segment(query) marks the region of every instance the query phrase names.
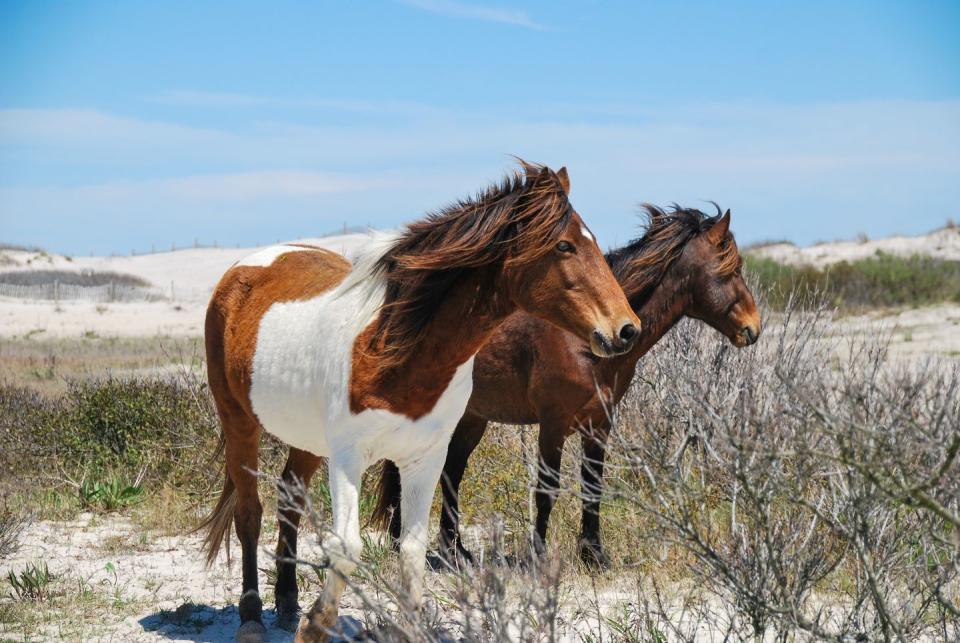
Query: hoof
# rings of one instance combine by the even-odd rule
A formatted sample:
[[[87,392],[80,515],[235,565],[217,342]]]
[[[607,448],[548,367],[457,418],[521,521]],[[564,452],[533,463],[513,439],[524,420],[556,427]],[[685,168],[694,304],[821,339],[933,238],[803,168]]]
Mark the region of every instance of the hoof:
[[[276,627],[292,632],[297,628],[300,611],[298,602],[296,596],[288,596],[280,595],[276,597],[276,612],[277,618]]]
[[[258,621],[247,621],[240,626],[237,632],[236,637],[237,643],[263,643],[266,636],[266,629],[262,623]]]
[[[462,570],[475,565],[474,556],[457,541],[456,545],[446,544],[442,544],[438,553],[445,564],[450,568],[454,570]]]
[[[579,544],[579,555],[581,560],[588,568],[598,570],[604,570],[610,568],[611,562],[600,543],[581,540]]]

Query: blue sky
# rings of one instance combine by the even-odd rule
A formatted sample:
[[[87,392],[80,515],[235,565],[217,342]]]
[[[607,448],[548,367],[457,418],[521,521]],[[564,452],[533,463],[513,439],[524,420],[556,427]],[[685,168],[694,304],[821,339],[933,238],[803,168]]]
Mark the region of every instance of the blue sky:
[[[785,237],[800,243],[853,236],[924,232],[960,216],[960,2],[533,2],[434,0],[387,2],[5,2],[0,3],[0,239],[76,254],[140,251],[194,242],[249,245],[324,233],[348,225],[396,226],[484,186],[511,167],[510,154],[570,169],[573,202],[605,245],[623,243],[637,233],[636,203],[643,201],[699,206],[711,198],[734,211],[734,230],[742,242]]]

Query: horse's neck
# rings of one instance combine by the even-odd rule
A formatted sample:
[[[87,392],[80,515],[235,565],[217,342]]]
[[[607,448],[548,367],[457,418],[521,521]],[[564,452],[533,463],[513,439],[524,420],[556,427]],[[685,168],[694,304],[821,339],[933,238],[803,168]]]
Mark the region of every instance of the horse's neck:
[[[431,411],[452,380],[457,369],[475,355],[493,332],[514,309],[513,304],[499,294],[488,300],[479,299],[483,275],[466,276],[457,284],[434,314],[415,350],[402,363],[383,369],[378,368],[378,355],[374,352],[355,351],[353,373],[351,379],[351,407],[355,413],[368,408],[385,408],[415,419]]]
[[[638,347],[633,349],[642,355],[649,351],[683,316],[690,303],[690,292],[688,278],[677,275],[671,268],[645,301],[640,304],[635,310],[642,323],[641,336]]]
[[[623,395],[632,379],[636,364],[683,316],[686,309],[690,302],[690,296],[687,279],[676,276],[669,269],[661,281],[653,289],[644,301],[634,306],[634,311],[641,320],[641,335],[637,345],[625,354],[602,361],[612,381],[616,382],[617,395]]]
[[[407,362],[398,368],[407,369],[409,376],[414,376],[422,364],[436,364],[432,368],[454,369],[477,353],[497,328],[516,307],[501,294],[502,288],[492,288],[492,298],[480,300],[477,293],[487,290],[480,287],[484,275],[467,276],[458,283],[436,312],[429,324],[418,349]]]

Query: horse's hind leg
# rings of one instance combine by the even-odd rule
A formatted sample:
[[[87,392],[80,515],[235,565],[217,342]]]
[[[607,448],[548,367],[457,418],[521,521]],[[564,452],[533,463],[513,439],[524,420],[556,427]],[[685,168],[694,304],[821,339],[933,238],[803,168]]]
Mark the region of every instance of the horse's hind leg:
[[[299,611],[296,566],[298,528],[305,504],[305,495],[308,491],[310,482],[321,461],[320,457],[299,449],[291,448],[279,484],[278,518],[279,534],[276,553],[277,563],[277,578],[275,586],[275,597],[278,620],[281,627],[294,626]]]
[[[327,641],[336,624],[340,599],[346,584],[346,579],[357,566],[362,550],[359,520],[359,490],[363,468],[360,463],[352,459],[331,457],[328,461],[330,490],[332,503],[333,527],[331,536],[324,541],[324,548],[329,560],[329,568],[321,595],[301,620],[295,639],[297,643],[313,643]]]
[[[227,471],[236,488],[237,502],[234,514],[234,523],[242,551],[242,570],[243,582],[239,610],[241,625],[236,637],[238,641],[260,642],[265,633],[262,623],[262,603],[258,590],[257,550],[261,524],[262,510],[257,487],[258,452],[261,428],[258,422],[244,413],[237,413],[224,422],[226,441],[225,447]]]
[[[449,445],[441,479],[443,498],[440,525],[440,553],[449,564],[458,565],[473,562],[473,556],[463,547],[459,527],[460,514],[458,493],[468,460],[483,436],[487,426],[487,420],[478,416],[469,414],[463,416],[457,426]]]

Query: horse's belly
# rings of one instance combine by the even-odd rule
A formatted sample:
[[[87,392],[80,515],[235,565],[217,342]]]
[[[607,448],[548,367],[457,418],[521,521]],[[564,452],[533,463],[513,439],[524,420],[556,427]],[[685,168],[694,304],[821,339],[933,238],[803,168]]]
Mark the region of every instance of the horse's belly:
[[[323,390],[309,391],[296,386],[286,378],[278,378],[273,387],[267,387],[262,377],[259,382],[258,394],[254,396],[254,409],[265,430],[287,444],[322,457],[349,451],[368,465],[384,457],[399,463],[414,463],[423,456],[436,453],[437,448],[446,448],[457,423],[464,412],[472,390],[472,359],[459,367],[450,384],[429,413],[416,419],[381,409],[369,409],[356,414],[346,411],[333,413],[322,404]]]

